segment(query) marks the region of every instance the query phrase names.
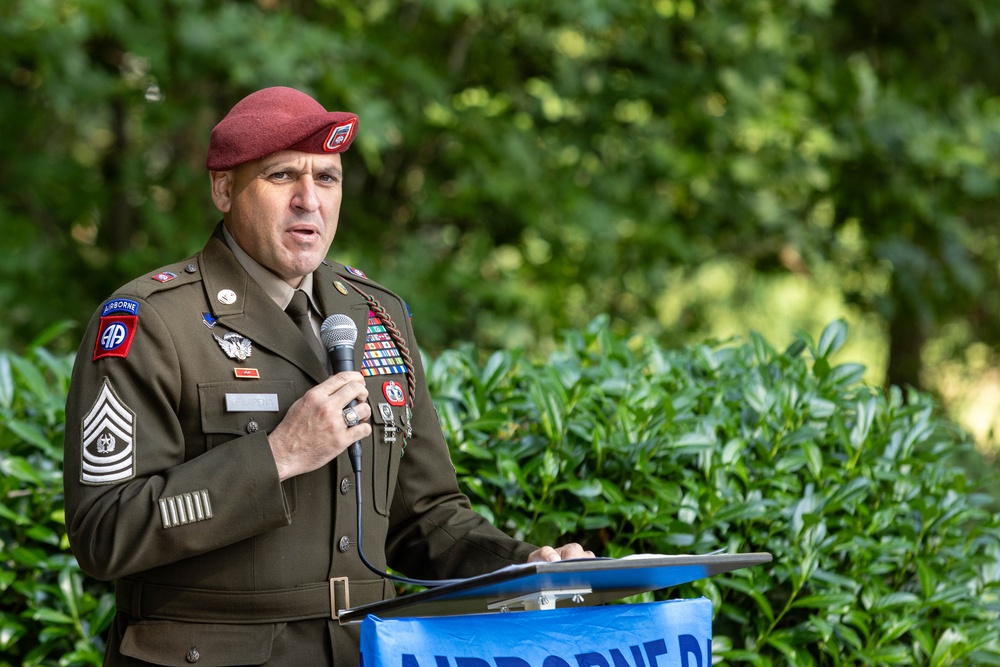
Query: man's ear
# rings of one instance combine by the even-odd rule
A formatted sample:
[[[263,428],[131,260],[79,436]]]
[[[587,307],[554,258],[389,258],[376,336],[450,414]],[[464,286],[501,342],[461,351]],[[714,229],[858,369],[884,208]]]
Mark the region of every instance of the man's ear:
[[[210,171],[211,193],[213,201],[218,210],[223,213],[228,213],[232,205],[233,183],[233,170],[227,171]]]

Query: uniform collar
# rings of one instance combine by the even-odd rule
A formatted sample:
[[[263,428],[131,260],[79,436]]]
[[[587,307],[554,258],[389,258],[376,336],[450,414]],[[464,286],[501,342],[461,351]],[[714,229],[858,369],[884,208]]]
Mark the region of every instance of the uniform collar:
[[[257,346],[263,346],[294,363],[319,382],[328,376],[325,365],[302,336],[291,319],[284,314],[281,307],[252,276],[238,259],[232,246],[227,244],[222,223],[220,223],[200,255],[199,261],[207,299],[219,323],[249,339]]]
[[[285,281],[254,259],[240,247],[223,223],[222,230],[224,239],[236,258],[249,275],[282,310],[286,309],[296,291]],[[320,312],[313,292],[313,273],[305,275],[298,288],[307,294],[314,315]]]

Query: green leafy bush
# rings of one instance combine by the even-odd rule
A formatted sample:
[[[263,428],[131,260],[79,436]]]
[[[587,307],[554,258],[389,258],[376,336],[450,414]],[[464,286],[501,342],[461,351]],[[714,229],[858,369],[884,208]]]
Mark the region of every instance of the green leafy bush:
[[[51,664],[100,664],[104,646],[99,635],[108,625],[114,610],[110,586],[85,577],[75,562],[65,536],[62,483],[62,450],[65,403],[73,357],[51,355],[43,345],[66,329],[66,325],[58,325],[38,338],[23,356],[0,350],[0,666]]]
[[[427,363],[431,387],[462,483],[478,508],[511,533],[540,544],[576,539],[603,555],[620,556],[636,552],[683,553],[768,551],[775,557],[772,563],[721,575],[655,594],[659,597],[707,596],[715,605],[713,656],[719,664],[838,665],[847,664],[1000,665],[997,588],[1000,577],[1000,522],[985,509],[992,499],[974,492],[956,461],[973,449],[968,437],[938,415],[931,397],[917,392],[882,391],[863,385],[860,365],[830,363],[847,336],[843,322],[832,323],[816,343],[805,335],[780,354],[754,333],[747,340],[666,350],[646,338],[620,339],[599,319],[585,331],[575,332],[545,361],[533,362],[518,352],[497,352],[483,361],[472,348],[454,349]],[[109,585],[83,577],[67,547],[62,515],[61,452],[63,409],[72,358],[52,356],[44,347],[56,328],[21,355],[0,351],[0,666],[98,664],[113,606]]]
[[[498,352],[481,365],[471,349],[445,352],[431,367],[440,417],[454,447],[454,461],[475,504],[507,530],[540,545],[575,538],[602,555],[765,551],[774,554],[773,563],[707,579],[666,592],[673,597],[705,595],[715,603],[714,658],[725,663],[816,665],[867,664],[1000,664],[997,591],[1000,578],[1000,523],[984,508],[990,499],[974,493],[954,457],[973,448],[968,436],[938,416],[930,396],[893,389],[886,393],[862,384],[862,366],[830,362],[848,335],[844,322],[831,323],[816,344],[805,334],[781,354],[754,333],[747,342],[665,350],[646,339],[616,339],[599,319],[586,332],[573,333],[545,363],[530,365],[516,353]]]

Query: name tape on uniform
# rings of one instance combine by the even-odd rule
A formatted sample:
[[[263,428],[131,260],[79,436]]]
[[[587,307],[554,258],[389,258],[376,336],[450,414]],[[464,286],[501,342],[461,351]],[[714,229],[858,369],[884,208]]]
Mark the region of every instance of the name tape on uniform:
[[[225,396],[227,412],[279,412],[278,394],[227,393]]]

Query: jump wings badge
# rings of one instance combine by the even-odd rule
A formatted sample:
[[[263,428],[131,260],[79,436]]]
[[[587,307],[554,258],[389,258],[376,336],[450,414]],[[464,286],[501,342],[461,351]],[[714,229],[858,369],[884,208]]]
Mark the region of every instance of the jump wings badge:
[[[227,356],[232,359],[243,361],[251,356],[251,350],[252,342],[248,339],[234,332],[228,332],[221,338],[213,334],[213,336]]]

